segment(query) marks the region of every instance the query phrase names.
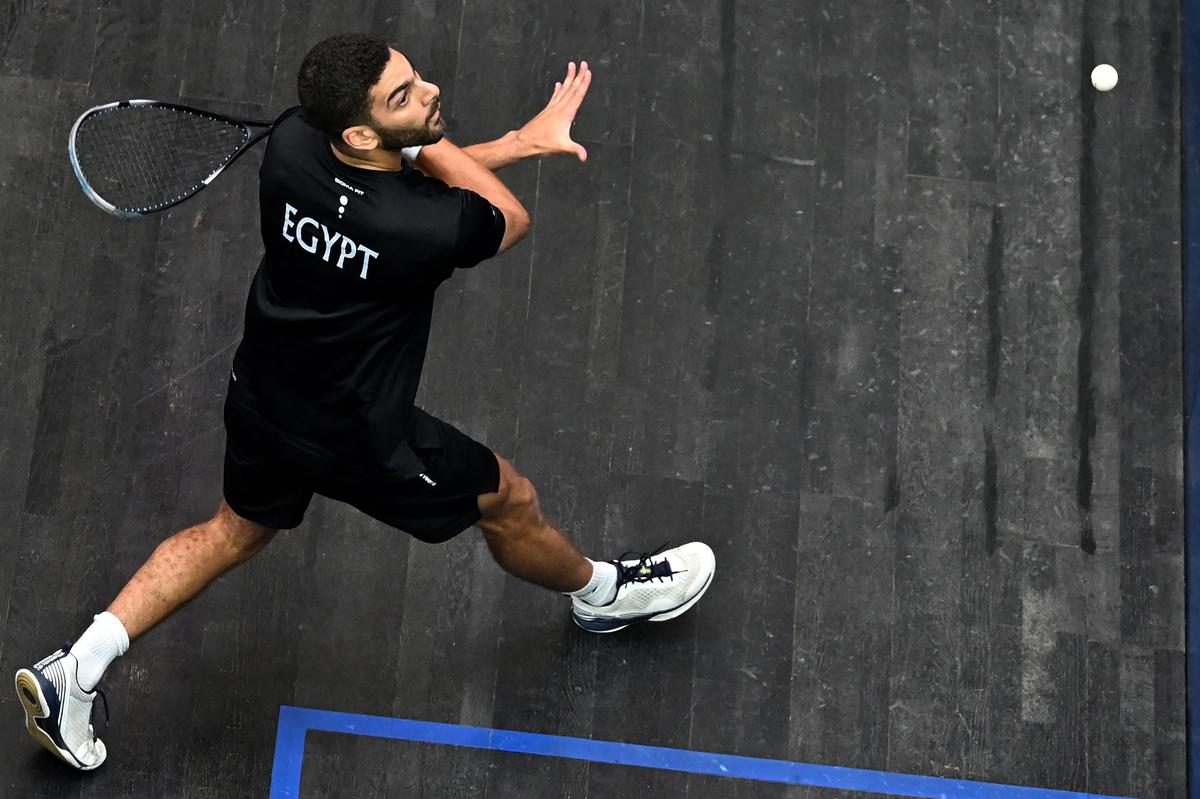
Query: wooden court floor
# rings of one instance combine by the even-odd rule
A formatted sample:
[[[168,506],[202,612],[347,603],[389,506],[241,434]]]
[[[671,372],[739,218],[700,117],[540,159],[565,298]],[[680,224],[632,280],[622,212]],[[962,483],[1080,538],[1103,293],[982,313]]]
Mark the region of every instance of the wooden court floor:
[[[537,484],[546,510],[594,558],[699,538],[715,547],[719,571],[705,600],[679,621],[597,638],[572,628],[563,599],[504,577],[473,530],[441,548],[418,545],[345,507],[316,501],[305,523],[133,647],[107,676],[109,763],[92,775],[74,774],[26,740],[16,698],[0,690],[0,797],[263,797],[269,789],[279,706],[295,706],[1151,799],[1185,796],[1178,5],[1164,0],[718,0],[540,3],[470,0],[185,2],[37,0],[0,9],[0,673],[8,676],[79,633],[166,534],[209,517],[221,496],[222,395],[259,244],[254,154],[197,198],[156,219],[120,223],[87,204],[66,163],[67,129],[83,108],[117,98],[150,97],[257,116],[292,106],[299,58],[320,37],[352,29],[388,35],[442,91],[452,139],[463,145],[503,134],[539,110],[569,59],[587,58],[596,77],[575,129],[591,158],[521,163],[502,174],[534,214],[534,234],[516,249],[442,287],[420,403],[510,458]],[[863,794],[316,733],[306,747],[302,797],[773,797],[840,799]],[[1118,67],[1120,86],[1099,96],[1085,77],[1099,61]]]

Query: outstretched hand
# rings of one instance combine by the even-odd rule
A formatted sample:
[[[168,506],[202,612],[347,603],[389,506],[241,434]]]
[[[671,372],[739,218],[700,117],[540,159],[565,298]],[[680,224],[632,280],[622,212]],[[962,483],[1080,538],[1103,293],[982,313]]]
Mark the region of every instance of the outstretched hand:
[[[564,80],[556,83],[552,96],[545,108],[518,130],[518,135],[538,155],[575,154],[581,162],[587,160],[586,148],[572,140],[570,128],[590,85],[592,75],[586,61],[582,61],[577,71],[575,62],[570,62]]]

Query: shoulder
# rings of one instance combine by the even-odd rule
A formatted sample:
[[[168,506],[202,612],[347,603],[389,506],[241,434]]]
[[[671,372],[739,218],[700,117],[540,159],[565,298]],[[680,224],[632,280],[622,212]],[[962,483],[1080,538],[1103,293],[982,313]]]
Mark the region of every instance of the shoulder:
[[[292,149],[316,146],[322,144],[325,140],[324,134],[315,127],[308,119],[301,107],[295,106],[286,110],[276,118],[269,138],[268,149]]]
[[[304,130],[309,130],[313,132],[318,132],[315,126],[305,113],[302,107],[297,105],[284,110],[275,120],[273,124],[274,128],[273,133],[282,131],[297,132]]]
[[[470,190],[451,186],[439,179],[428,176],[406,164],[405,170],[397,175],[397,189],[411,201],[419,202],[427,208],[434,208],[443,210],[450,215],[457,216],[465,211],[472,210],[475,205],[491,206],[481,196]]]
[[[453,196],[459,190],[451,187],[443,181],[426,175],[406,162],[403,171],[398,174],[399,182],[409,191],[415,194],[439,197]]]

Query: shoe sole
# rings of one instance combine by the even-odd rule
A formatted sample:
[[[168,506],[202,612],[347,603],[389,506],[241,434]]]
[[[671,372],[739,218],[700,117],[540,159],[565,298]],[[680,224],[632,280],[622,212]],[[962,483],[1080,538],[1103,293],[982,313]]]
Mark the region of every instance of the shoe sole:
[[[50,719],[49,705],[38,677],[29,669],[21,669],[16,673],[15,686],[18,697],[25,711],[27,732],[35,741],[61,760],[75,768],[86,771],[94,769],[103,763],[103,759],[91,766],[82,765],[68,750],[63,748],[37,723],[37,719]]]
[[[660,622],[674,619],[688,610],[704,595],[711,583],[715,573],[715,569],[709,574],[708,578],[696,595],[686,602],[676,608],[646,617],[634,618],[626,620],[612,620],[616,622],[625,622],[618,626],[601,629],[596,627],[587,626],[586,622],[573,613],[572,618],[576,625],[583,629],[593,633],[602,634],[612,633],[625,629],[631,625],[643,622]]]

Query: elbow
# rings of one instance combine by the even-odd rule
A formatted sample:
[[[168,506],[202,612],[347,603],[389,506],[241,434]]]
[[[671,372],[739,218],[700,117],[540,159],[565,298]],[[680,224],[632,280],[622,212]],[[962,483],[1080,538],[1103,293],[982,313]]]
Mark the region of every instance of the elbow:
[[[504,210],[505,224],[505,229],[499,252],[505,251],[516,245],[528,235],[531,229],[531,218],[522,206],[515,208],[509,208]]]
[[[532,226],[532,220],[529,214],[523,211],[518,220],[518,229],[520,238],[525,238],[530,233]]]

